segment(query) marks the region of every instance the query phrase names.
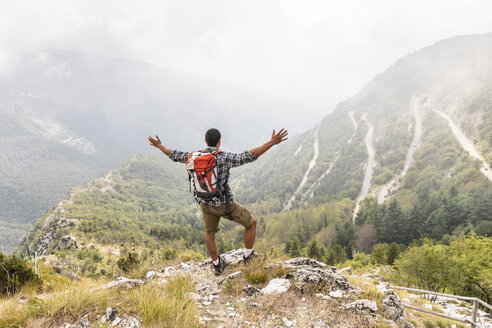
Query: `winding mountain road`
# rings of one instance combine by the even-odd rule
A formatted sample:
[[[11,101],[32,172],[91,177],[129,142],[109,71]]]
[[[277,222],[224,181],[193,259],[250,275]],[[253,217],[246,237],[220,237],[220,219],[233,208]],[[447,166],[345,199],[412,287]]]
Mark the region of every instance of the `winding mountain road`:
[[[366,113],[362,114],[362,119],[368,126],[368,130],[365,138],[365,142],[368,154],[368,159],[364,178],[362,187],[360,192],[356,200],[356,205],[354,209],[353,219],[354,221],[360,207],[360,201],[368,195],[370,187],[370,183],[372,178],[372,174],[374,165],[375,156],[375,152],[373,144],[374,134],[374,130],[372,125],[367,121],[366,117]]]
[[[476,148],[474,144],[463,132],[457,124],[453,121],[449,115],[437,109],[432,109],[447,121],[450,128],[453,134],[465,151],[467,151],[472,158],[478,159],[481,163],[480,171],[488,180],[492,182],[492,171],[490,166],[481,154]]]
[[[410,166],[413,161],[413,155],[416,149],[420,146],[420,142],[422,135],[422,119],[420,111],[421,102],[420,98],[413,97],[410,103],[410,106],[414,115],[415,122],[413,139],[407,152],[404,168],[400,174],[385,185],[383,186],[378,195],[378,203],[382,205],[388,196],[389,196],[390,192],[399,188],[400,182],[407,172]]]
[[[294,201],[295,201],[296,196],[302,189],[306,183],[308,178],[309,174],[316,164],[317,160],[319,156],[319,126],[317,126],[314,131],[313,133],[314,139],[314,145],[313,143],[314,151],[313,158],[312,158],[304,175],[303,178],[300,183],[296,190],[287,203],[284,207],[282,211],[290,210]]]
[[[354,115],[354,111],[350,111],[348,114],[351,121],[354,127],[354,131],[350,138],[349,139],[347,143],[348,144],[350,144],[353,138],[356,134],[358,126],[358,125],[355,119]]]
[[[310,198],[314,198],[314,190],[320,183],[331,171],[338,160],[340,153],[341,152],[337,151],[335,159],[333,161],[324,173],[318,178],[316,182],[313,183],[307,192],[308,195],[309,193]],[[347,145],[350,144],[357,131],[358,125],[355,119],[354,115],[354,111],[350,111],[348,114],[351,121],[354,127],[354,131],[353,133],[347,142]]]

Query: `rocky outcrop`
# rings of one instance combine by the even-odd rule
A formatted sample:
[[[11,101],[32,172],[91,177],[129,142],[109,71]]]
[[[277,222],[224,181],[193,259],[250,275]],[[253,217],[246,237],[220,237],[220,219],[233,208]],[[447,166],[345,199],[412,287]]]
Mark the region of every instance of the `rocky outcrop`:
[[[397,323],[399,326],[408,328],[414,326],[406,322],[406,318],[404,308],[399,297],[393,290],[389,288],[389,284],[387,282],[383,282],[377,286],[377,289],[383,293],[384,295],[382,303],[383,303],[383,315],[387,318]]]
[[[372,301],[365,299],[361,300],[358,300],[345,305],[345,309],[350,310],[352,310],[358,313],[367,313],[376,314],[378,311],[377,303],[374,301]]]
[[[144,284],[144,281],[143,281],[139,279],[131,279],[124,277],[118,277],[118,278],[100,287],[100,289],[118,288],[122,288],[129,289],[135,288]]]
[[[61,275],[70,279],[71,280],[80,280],[80,277],[75,273],[63,267],[60,263],[56,263],[56,264],[52,266],[55,271],[56,272]]]

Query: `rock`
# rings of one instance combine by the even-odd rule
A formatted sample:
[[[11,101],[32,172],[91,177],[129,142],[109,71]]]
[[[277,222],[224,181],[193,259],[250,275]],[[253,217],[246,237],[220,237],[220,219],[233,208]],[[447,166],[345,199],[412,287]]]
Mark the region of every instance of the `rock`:
[[[243,273],[241,272],[243,271],[239,271],[235,272],[227,276],[226,279],[227,279],[231,280],[236,278]]]
[[[324,300],[331,300],[331,297],[327,295],[325,295],[321,298]]]
[[[61,275],[68,278],[73,281],[75,280],[79,281],[80,279],[80,277],[75,273],[71,271],[65,269],[61,264],[58,263],[52,266],[52,267],[55,271],[56,272]]]
[[[230,265],[235,264],[242,262],[243,258],[244,250],[242,249],[235,249],[237,250],[232,250],[228,252],[221,254],[222,258],[223,258],[226,265]]]
[[[329,294],[330,297],[337,298],[342,298],[343,296],[343,292],[341,290],[337,290],[335,291],[331,291]]]
[[[250,307],[259,308],[261,307],[261,304],[253,302],[250,302],[249,305]]]
[[[375,280],[382,282],[385,280],[385,277],[379,274],[372,273],[370,274],[363,274],[362,277],[363,277]]]
[[[28,301],[27,300],[25,296],[23,296],[21,297],[16,301],[20,304],[27,304]]]
[[[290,288],[291,284],[290,280],[286,279],[276,278],[270,281],[266,287],[260,291],[264,294],[283,293],[285,292]]]
[[[145,277],[147,280],[152,279],[156,276],[156,272],[154,271],[148,271]]]
[[[76,240],[70,235],[66,235],[62,237],[61,237],[56,248],[57,250],[72,249],[78,249],[78,246]]]
[[[389,283],[383,282],[377,286],[377,289],[381,291],[385,295],[383,299],[383,314],[388,318],[394,321],[399,320],[405,322],[405,315],[404,308],[397,294],[393,290],[389,288]]]
[[[100,289],[105,289],[118,287],[130,289],[137,287],[144,284],[143,280],[137,279],[131,279],[124,277],[118,277],[118,278],[112,281],[107,284],[100,287]]]
[[[253,296],[252,295],[262,292],[260,290],[250,285],[243,287],[243,292],[249,296]]]
[[[296,258],[281,262],[282,263],[286,264],[289,266],[309,266],[317,268],[322,268],[327,267],[327,265],[323,263],[313,259],[303,257],[300,257]]]
[[[293,327],[296,323],[297,321],[295,319],[291,321],[292,320],[288,320],[286,317],[282,317],[282,320],[286,327]]]
[[[103,323],[112,321],[115,317],[118,312],[118,309],[114,307],[110,306],[105,310],[105,314],[102,316],[101,321]]]
[[[310,283],[315,284],[325,283],[333,289],[338,289],[344,291],[356,290],[356,288],[349,284],[347,279],[334,267],[328,266],[318,261],[307,258],[295,258],[281,263],[294,271],[290,275],[295,279],[297,287],[301,288],[306,284]]]
[[[77,326],[77,328],[88,328],[92,327],[91,323],[86,319],[81,319]]]
[[[376,301],[372,301],[365,299],[362,300],[358,300],[351,303],[345,305],[345,309],[349,310],[353,310],[358,313],[367,312],[367,310],[371,313],[377,313],[378,309]]]

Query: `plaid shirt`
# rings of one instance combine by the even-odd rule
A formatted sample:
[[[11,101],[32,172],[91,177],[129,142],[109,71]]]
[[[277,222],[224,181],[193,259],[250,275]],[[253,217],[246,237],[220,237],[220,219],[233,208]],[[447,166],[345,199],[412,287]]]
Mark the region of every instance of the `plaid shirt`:
[[[258,158],[249,151],[245,151],[242,153],[238,153],[222,152],[216,155],[218,177],[217,178],[219,184],[226,184],[230,168],[237,167],[247,163],[252,162]],[[176,162],[185,163],[188,159],[190,153],[181,151],[173,150],[169,156],[170,159]],[[207,205],[215,207],[226,204],[226,198],[224,194],[220,197],[210,201],[206,201],[196,197],[198,202],[201,202]],[[212,153],[221,149],[213,147],[208,147],[205,150]],[[227,189],[231,200],[233,199],[233,194],[230,188]]]

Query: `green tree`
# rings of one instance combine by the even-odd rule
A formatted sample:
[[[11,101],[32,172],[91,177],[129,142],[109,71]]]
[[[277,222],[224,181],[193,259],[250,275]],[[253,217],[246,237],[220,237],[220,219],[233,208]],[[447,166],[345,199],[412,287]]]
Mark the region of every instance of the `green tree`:
[[[386,250],[385,255],[387,264],[392,265],[394,264],[394,262],[398,257],[400,253],[400,250],[399,245],[395,242],[391,242],[393,243],[389,244]]]
[[[318,260],[322,260],[323,256],[325,256],[326,250],[323,245],[320,244],[317,240],[318,239],[312,239],[309,243],[307,247],[307,253],[308,257]]]
[[[294,236],[291,241],[290,244],[289,255],[293,257],[297,257],[301,256],[301,246],[299,238],[296,236]]]
[[[373,250],[371,254],[371,263],[374,264],[386,264],[386,244],[379,243],[373,246]]]
[[[441,245],[434,245],[432,241],[428,239],[424,239],[421,245],[414,245],[409,247],[395,262],[396,274],[397,280],[406,285],[416,286],[418,288],[437,292],[444,291],[449,284],[449,280],[453,280],[450,276],[450,268],[453,266],[449,260],[449,251],[447,246]]]
[[[341,245],[336,244],[329,250],[325,258],[324,262],[330,265],[334,265],[341,262],[345,261],[347,259],[347,255],[345,251]]]
[[[16,293],[23,286],[28,283],[31,283],[39,287],[43,284],[41,280],[26,263],[19,258],[13,255],[11,256],[6,256],[0,252],[0,295],[10,295]]]

